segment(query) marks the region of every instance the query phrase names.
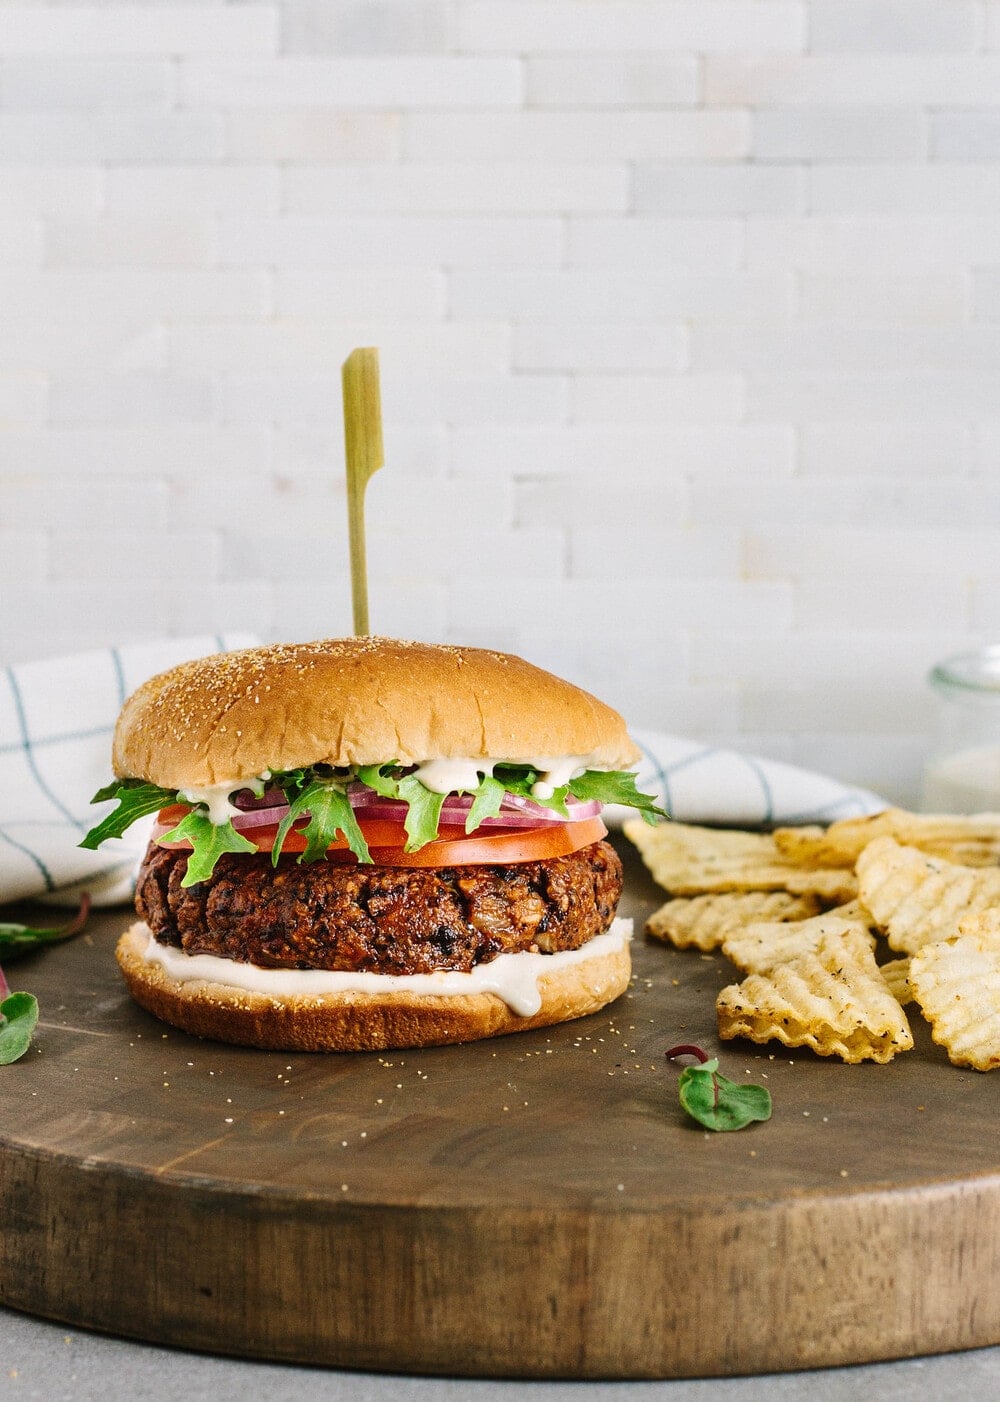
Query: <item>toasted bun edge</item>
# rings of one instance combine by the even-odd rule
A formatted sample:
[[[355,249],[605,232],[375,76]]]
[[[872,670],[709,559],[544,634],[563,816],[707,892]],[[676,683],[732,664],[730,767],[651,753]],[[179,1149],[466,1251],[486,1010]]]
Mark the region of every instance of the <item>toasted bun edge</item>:
[[[134,1001],[161,1020],[199,1037],[266,1049],[296,1051],[358,1051],[438,1045],[473,1041],[567,1021],[598,1011],[626,990],[632,973],[629,940],[615,950],[571,963],[541,975],[538,985],[543,1004],[535,1015],[520,1017],[495,993],[429,996],[394,990],[383,993],[360,992],[284,997],[249,992],[220,983],[172,978],[161,965],[143,956],[151,932],[145,922],[136,922],[120,937],[115,955]]]

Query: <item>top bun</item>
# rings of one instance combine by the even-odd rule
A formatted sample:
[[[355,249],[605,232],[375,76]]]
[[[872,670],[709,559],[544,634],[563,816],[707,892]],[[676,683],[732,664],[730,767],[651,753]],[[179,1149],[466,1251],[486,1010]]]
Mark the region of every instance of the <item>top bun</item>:
[[[239,650],[184,663],[147,681],[125,703],[115,729],[113,756],[115,776],[140,778],[169,789],[194,788],[322,763],[340,766],[395,762],[408,766],[437,758],[467,757],[513,761],[574,755],[593,768],[618,769],[632,767],[640,757],[619,714],[586,692],[517,657],[491,651],[364,636]]]

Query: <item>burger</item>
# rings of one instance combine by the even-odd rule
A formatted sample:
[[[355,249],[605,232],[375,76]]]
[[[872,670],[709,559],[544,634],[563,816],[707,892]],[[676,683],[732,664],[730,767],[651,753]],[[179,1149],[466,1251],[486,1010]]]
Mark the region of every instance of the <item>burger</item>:
[[[120,938],[116,957],[133,998],[156,1017],[194,1034],[246,1045],[289,1050],[361,1050],[461,1042],[564,1021],[596,1011],[621,994],[630,978],[629,923],[615,919],[623,871],[600,814],[604,803],[627,804],[654,822],[653,799],[638,792],[632,767],[640,757],[619,714],[589,694],[515,656],[485,650],[363,637],[243,649],[188,662],[150,679],[126,701],[115,727],[112,782],[93,801],[117,800],[116,807],[83,840],[90,849],[154,813],[153,831],[136,881],[137,922]]]

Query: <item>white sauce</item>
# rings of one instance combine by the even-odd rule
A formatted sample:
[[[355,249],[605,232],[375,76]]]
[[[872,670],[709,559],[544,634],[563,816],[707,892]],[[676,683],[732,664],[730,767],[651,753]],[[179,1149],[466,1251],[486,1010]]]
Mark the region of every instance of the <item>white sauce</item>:
[[[447,794],[464,790],[472,790],[478,787],[482,776],[492,774],[495,761],[460,757],[456,758],[439,758],[424,762],[415,769],[414,775],[429,791],[440,794]]]
[[[483,775],[491,775],[495,765],[502,762],[469,757],[453,757],[429,760],[416,767],[413,774],[431,793],[446,794],[477,789]],[[263,792],[265,783],[271,776],[268,770],[261,778],[224,781],[214,784],[177,791],[179,798],[194,805],[204,805],[213,824],[222,825],[240,811],[231,802],[229,795],[249,788],[258,798]],[[530,791],[535,799],[544,802],[551,798],[556,790],[587,770],[590,756],[545,756],[506,761],[510,763],[527,765],[539,772],[539,777]]]
[[[210,821],[216,825],[224,824],[239,811],[230,801],[230,794],[236,791],[238,787],[252,787],[252,782],[243,781],[238,784],[234,781],[226,781],[212,785],[188,788],[178,791],[178,798],[194,805],[203,805],[207,808]]]
[[[279,997],[314,996],[331,993],[404,991],[432,996],[490,992],[498,995],[517,1016],[530,1017],[542,1006],[537,980],[547,971],[560,969],[598,955],[614,953],[632,938],[632,920],[616,918],[607,932],[588,941],[582,948],[550,954],[532,953],[505,954],[468,972],[437,971],[429,974],[400,975],[314,970],[267,969],[211,955],[189,955],[174,946],[161,945],[150,935],[144,958],[160,965],[170,977],[184,982],[195,980],[221,984],[250,992]]]
[[[477,788],[481,777],[492,773],[495,765],[502,762],[466,757],[432,759],[417,767],[413,774],[426,788],[436,793],[445,794]],[[505,761],[509,763],[527,765],[539,772],[539,778],[532,787],[532,797],[544,801],[550,799],[556,790],[587,769],[589,756],[544,756]]]
[[[232,817],[241,811],[230,802],[230,794],[249,789],[257,798],[263,794],[266,781],[271,777],[271,771],[266,771],[259,778],[225,781],[211,785],[178,790],[178,798],[194,805],[204,804],[207,809],[210,821],[216,825],[223,825]]]
[[[524,762],[540,772],[540,777],[532,786],[531,793],[535,799],[544,802],[552,797],[556,789],[568,784],[571,779],[585,772],[588,766],[588,756],[566,756],[562,757],[533,757]]]

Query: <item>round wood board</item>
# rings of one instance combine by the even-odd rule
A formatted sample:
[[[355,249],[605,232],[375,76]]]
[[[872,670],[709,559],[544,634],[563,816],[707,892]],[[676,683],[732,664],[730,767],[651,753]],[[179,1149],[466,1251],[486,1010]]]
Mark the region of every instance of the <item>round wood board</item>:
[[[460,1375],[633,1378],[748,1373],[865,1361],[997,1343],[1000,1338],[1000,1078],[954,1068],[916,1024],[917,1049],[887,1066],[847,1066],[795,1051],[723,1044],[722,1071],[768,1085],[775,1101],[772,1121],[734,1134],[710,1134],[685,1119],[677,1104],[677,1067],[663,1058],[671,1044],[694,1041],[715,1052],[714,993],[734,975],[723,957],[674,952],[642,940],[642,922],[661,898],[630,851],[623,913],[637,918],[632,990],[604,1013],[575,1023],[476,1044],[411,1052],[322,1056],[252,1051],[196,1040],[156,1022],[126,997],[111,951],[130,913],[101,914],[82,938],[9,965],[12,986],[37,993],[43,1017],[28,1055],[0,1072],[0,1303],[79,1325],[187,1348],[317,1364]]]

